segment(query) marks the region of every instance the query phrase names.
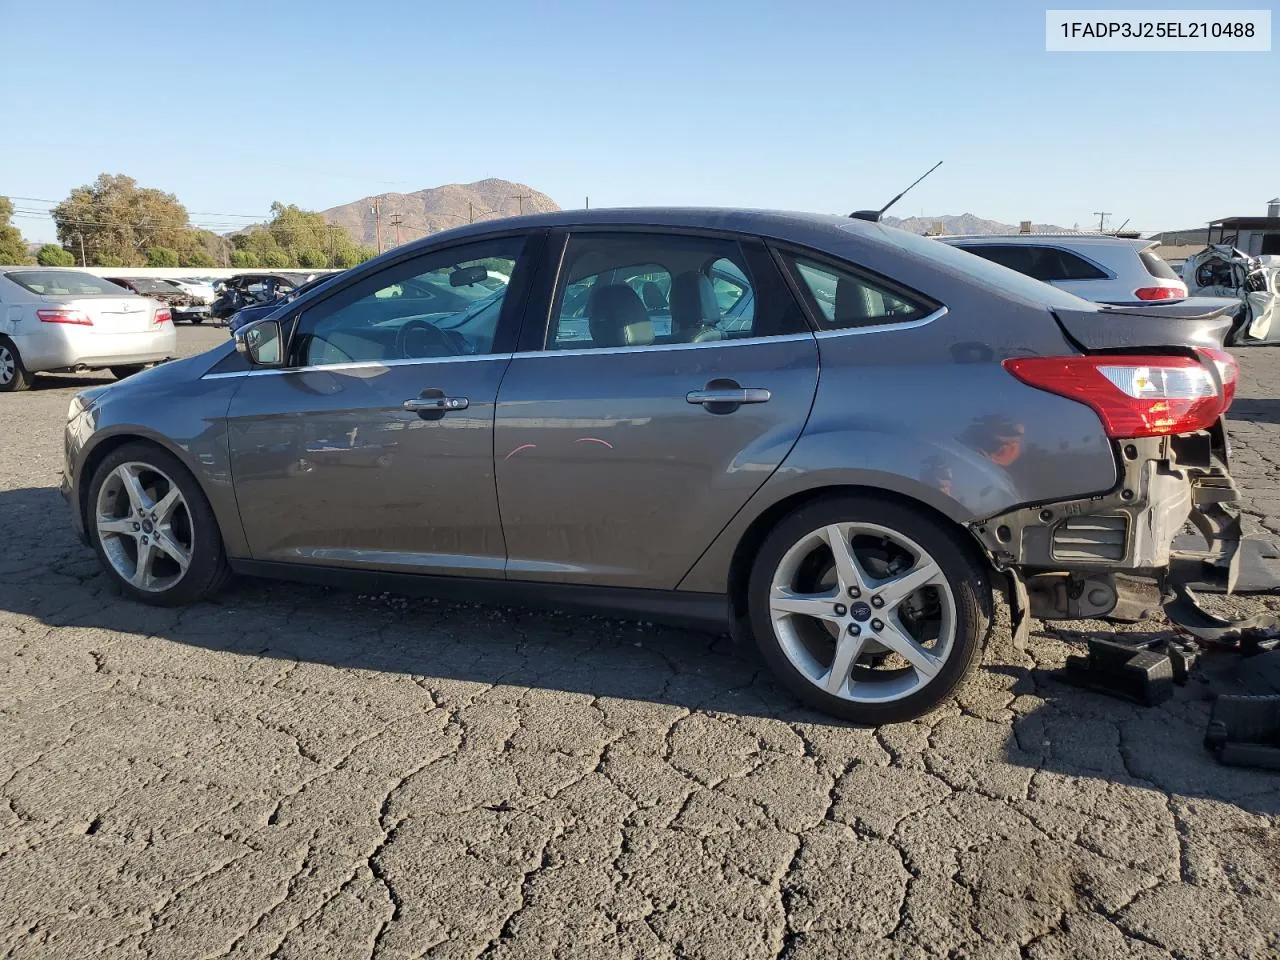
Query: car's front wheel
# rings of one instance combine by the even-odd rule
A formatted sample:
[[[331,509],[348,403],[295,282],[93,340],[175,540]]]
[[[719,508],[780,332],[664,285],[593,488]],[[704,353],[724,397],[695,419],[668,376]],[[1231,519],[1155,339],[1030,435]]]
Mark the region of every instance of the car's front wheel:
[[[957,688],[977,656],[987,632],[991,613],[991,590],[988,572],[939,522],[899,504],[856,495],[821,499],[796,511],[780,523],[763,542],[750,576],[748,603],[753,631],[763,656],[783,685],[808,705],[848,720],[873,726],[912,719],[933,710]]]
[[[132,598],[154,605],[175,606],[200,600],[219,590],[231,576],[214,514],[194,478],[177,458],[156,446],[132,442],[108,454],[95,471],[89,489],[87,525],[97,554],[111,578]]]

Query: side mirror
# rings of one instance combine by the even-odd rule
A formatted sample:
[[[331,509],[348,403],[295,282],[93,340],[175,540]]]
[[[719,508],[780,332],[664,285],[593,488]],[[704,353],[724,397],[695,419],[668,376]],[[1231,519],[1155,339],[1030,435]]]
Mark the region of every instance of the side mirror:
[[[247,357],[253,366],[277,367],[283,365],[283,339],[280,323],[273,319],[263,319],[240,328],[233,333],[236,350]]]

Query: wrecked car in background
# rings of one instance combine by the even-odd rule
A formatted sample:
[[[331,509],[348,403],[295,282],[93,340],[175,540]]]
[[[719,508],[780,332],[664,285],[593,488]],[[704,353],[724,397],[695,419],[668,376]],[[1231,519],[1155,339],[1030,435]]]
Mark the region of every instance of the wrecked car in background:
[[[165,280],[139,277],[108,277],[109,282],[138,295],[158,301],[169,307],[173,322],[184,321],[199,324],[209,315],[209,305],[202,299]]]
[[[1242,308],[1237,314],[1227,338],[1228,345],[1280,343],[1280,267],[1265,264],[1260,258],[1250,256],[1228,244],[1210,246],[1189,258],[1183,266],[1182,275],[1192,296],[1235,297],[1241,302]]]

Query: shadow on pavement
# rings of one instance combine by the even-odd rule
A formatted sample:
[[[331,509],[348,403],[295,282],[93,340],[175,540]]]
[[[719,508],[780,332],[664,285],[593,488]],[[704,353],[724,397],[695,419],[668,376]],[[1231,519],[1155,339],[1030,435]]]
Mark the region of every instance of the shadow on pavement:
[[[0,554],[0,610],[31,616],[49,626],[87,627],[154,637],[207,650],[450,681],[585,694],[831,726],[844,724],[801,707],[771,681],[753,649],[737,646],[727,636],[562,612],[349,593],[329,588],[241,579],[213,601],[181,609],[154,608],[123,599],[101,573],[96,556],[74,538],[60,494],[45,487],[0,492],[0,523],[12,542],[34,546]],[[1041,701],[1014,721],[1002,756],[972,757],[974,766],[993,762],[1180,795],[1215,798],[1258,813],[1280,814],[1280,775],[1220,767],[1202,746],[1210,690],[1222,688],[1239,659],[1222,655],[1199,670],[1198,678],[1161,707],[1145,708],[1066,685],[1050,671],[999,663],[983,665],[970,688],[995,690],[998,704],[1007,704],[1009,690]],[[1048,651],[1066,635],[1059,630],[1036,639]]]
[[[1258,814],[1280,815],[1280,775],[1269,771],[1222,766],[1202,744],[1214,695],[1246,692],[1251,659],[1220,651],[1202,655],[1186,686],[1175,686],[1173,698],[1152,708],[1067,684],[1056,669],[992,666],[987,668],[1018,677],[1018,686],[1043,702],[1037,708],[1015,720],[1005,753],[1007,762],[1072,778],[1099,780],[1178,796],[1216,799]],[[1033,635],[1033,643],[1061,641],[1070,630]],[[1136,632],[1135,636],[1153,636],[1157,634]],[[1084,653],[1083,646],[1070,652]]]
[[[1229,412],[1230,419],[1254,422],[1280,423],[1280,399],[1259,399],[1237,398],[1233,403]]]
[[[95,386],[110,384],[116,382],[116,378],[108,372],[99,372],[91,375],[64,375],[40,373],[33,376],[30,390],[37,391],[68,389],[80,390]]]

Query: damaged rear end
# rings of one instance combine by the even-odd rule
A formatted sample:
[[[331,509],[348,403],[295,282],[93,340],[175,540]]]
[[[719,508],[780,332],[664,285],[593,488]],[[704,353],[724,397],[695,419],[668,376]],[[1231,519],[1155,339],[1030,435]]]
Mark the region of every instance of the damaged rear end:
[[[1025,506],[969,525],[998,568],[1009,574],[1017,640],[1025,639],[1027,615],[1043,619],[1140,618],[1169,598],[1180,583],[1209,581],[1228,591],[1234,587],[1235,565],[1241,534],[1238,517],[1229,508],[1239,495],[1229,473],[1229,447],[1224,416],[1234,397],[1239,372],[1235,359],[1221,347],[1232,321],[1226,309],[1202,313],[1167,304],[1155,309],[1054,310],[1056,321],[1078,353],[1059,357],[1018,357],[1004,361],[1008,372],[1030,386],[1083,403],[1094,410],[1112,444],[1119,479],[1112,489],[1100,495]],[[1174,542],[1189,520],[1202,533],[1206,548],[1191,554],[1174,550]]]

